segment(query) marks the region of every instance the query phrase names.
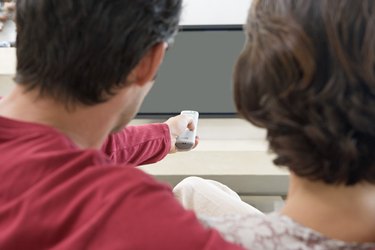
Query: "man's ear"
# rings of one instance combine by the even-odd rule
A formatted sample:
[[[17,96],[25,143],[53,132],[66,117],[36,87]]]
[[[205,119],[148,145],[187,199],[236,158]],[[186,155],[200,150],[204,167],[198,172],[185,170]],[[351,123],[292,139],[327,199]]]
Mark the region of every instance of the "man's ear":
[[[160,65],[163,60],[165,54],[166,46],[167,48],[166,43],[161,42],[155,45],[145,54],[137,65],[132,71],[130,75],[130,76],[135,84],[143,86],[145,84],[154,80]]]

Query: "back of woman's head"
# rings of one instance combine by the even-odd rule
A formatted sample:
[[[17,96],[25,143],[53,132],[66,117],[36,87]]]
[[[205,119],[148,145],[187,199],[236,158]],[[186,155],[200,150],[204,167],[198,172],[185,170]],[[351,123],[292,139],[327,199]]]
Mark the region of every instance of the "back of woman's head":
[[[287,167],[298,176],[331,184],[341,184],[352,185],[362,182],[375,183],[375,0],[254,0],[249,16],[246,28],[247,42],[236,66],[234,76],[235,99],[238,110],[247,119],[256,125],[267,129],[267,137],[270,143],[270,147],[276,154],[275,164]]]

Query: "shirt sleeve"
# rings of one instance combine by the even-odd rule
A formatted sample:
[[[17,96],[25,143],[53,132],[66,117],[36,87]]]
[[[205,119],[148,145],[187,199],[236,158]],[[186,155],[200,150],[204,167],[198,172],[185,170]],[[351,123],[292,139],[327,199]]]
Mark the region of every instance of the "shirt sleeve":
[[[134,126],[129,126],[120,132],[110,135],[102,146],[102,151],[111,158],[112,163],[119,164],[125,164],[140,165],[154,163],[164,158],[169,153],[171,145],[170,132],[167,124],[149,124],[148,125]]]

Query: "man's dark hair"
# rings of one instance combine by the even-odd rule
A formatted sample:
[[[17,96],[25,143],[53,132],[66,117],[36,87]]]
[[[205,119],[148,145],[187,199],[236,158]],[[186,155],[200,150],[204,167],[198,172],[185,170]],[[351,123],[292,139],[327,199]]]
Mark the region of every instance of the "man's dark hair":
[[[288,167],[294,174],[316,181],[320,181],[330,184],[339,184],[352,185],[362,182],[375,183],[375,0],[254,0],[249,16],[246,29],[247,43],[237,63],[234,75],[234,82],[236,106],[241,114],[255,125],[266,128],[271,150],[276,153],[275,164]]]
[[[41,95],[49,96],[64,103],[80,103],[88,105],[96,104],[104,101],[119,87],[123,87],[126,83],[127,76],[149,49],[160,42],[169,41],[177,31],[181,8],[181,0],[17,0],[16,14],[17,30],[17,73],[14,81],[28,89],[38,89]]]

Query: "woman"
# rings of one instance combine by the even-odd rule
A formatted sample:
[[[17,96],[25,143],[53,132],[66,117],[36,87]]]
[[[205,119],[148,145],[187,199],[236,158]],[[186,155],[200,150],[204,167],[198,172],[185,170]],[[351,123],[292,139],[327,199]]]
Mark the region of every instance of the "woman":
[[[234,79],[235,100],[238,111],[250,122],[267,130],[267,137],[271,150],[277,155],[274,164],[287,167],[290,172],[290,186],[286,203],[281,211],[267,215],[252,213],[214,218],[202,217],[205,224],[216,228],[229,240],[237,242],[250,249],[375,249],[375,0],[254,0],[246,26],[247,42],[235,68]],[[183,196],[186,185],[176,187],[176,192]],[[195,198],[184,196],[183,200]]]

